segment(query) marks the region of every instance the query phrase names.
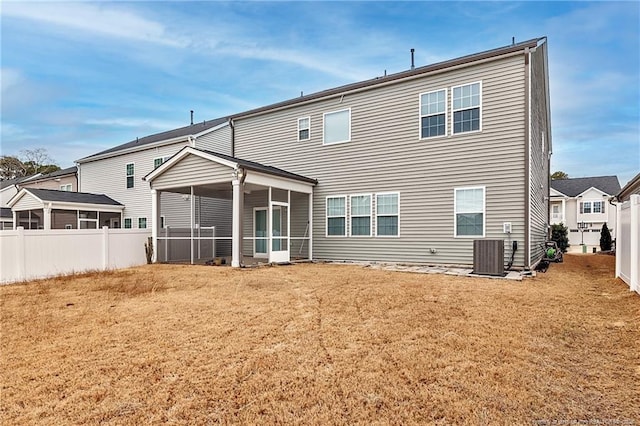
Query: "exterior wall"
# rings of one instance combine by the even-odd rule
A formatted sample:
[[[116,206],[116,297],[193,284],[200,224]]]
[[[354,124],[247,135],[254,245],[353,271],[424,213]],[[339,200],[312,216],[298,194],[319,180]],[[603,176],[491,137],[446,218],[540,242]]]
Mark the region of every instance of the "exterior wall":
[[[232,155],[231,142],[231,129],[229,125],[227,125],[219,129],[198,137],[195,142],[195,148],[206,150],[227,155]]]
[[[147,228],[152,227],[151,202],[151,192],[148,182],[141,179],[154,169],[154,159],[160,157],[167,157],[173,155],[188,144],[185,142],[151,148],[99,160],[78,164],[80,181],[79,188],[81,192],[104,194],[126,206],[122,218],[131,218],[133,228],[138,228],[138,218],[143,217],[147,218]],[[134,163],[134,188],[126,188],[126,167],[127,163]]]
[[[85,271],[114,269],[146,264],[144,245],[151,233],[146,231],[136,231],[119,229],[75,230],[25,230],[19,229],[14,231],[5,231],[0,234],[0,283],[4,283],[48,277],[62,274],[77,273]]]
[[[314,193],[313,239],[314,258],[325,259],[377,260],[449,264],[473,264],[473,238],[454,238],[454,188],[474,186],[486,187],[485,238],[517,240],[523,248],[525,233],[525,67],[523,54],[469,67],[439,73],[314,102],[237,120],[235,124],[235,156],[274,166],[318,180]],[[400,237],[325,237],[326,196],[343,195],[382,192],[400,192]],[[480,132],[451,135],[451,86],[482,81],[482,128]],[[419,94],[425,92],[447,88],[447,136],[420,140]],[[351,107],[351,141],[323,146],[323,113],[340,110]],[[311,117],[311,139],[303,142],[297,141],[297,118]],[[516,252],[514,266],[525,266],[523,250]],[[503,234],[503,222],[512,222],[512,235]],[[511,255],[510,246],[505,252],[505,258]]]
[[[35,209],[43,209],[43,203],[35,198],[29,194],[24,194],[17,203],[14,204],[12,208],[13,211],[19,211]]]
[[[531,86],[530,95],[531,108],[530,113],[530,121],[529,172],[530,176],[529,193],[529,208],[530,232],[529,236],[530,256],[529,265],[535,264],[543,257],[544,243],[548,237],[549,221],[549,198],[550,194],[549,183],[550,176],[549,163],[550,156],[549,151],[549,146],[551,142],[551,127],[549,121],[547,99],[548,94],[546,64],[546,44],[541,44],[530,56],[530,82]]]
[[[71,184],[73,193],[78,191],[78,186],[77,179],[75,175],[68,175],[62,177],[49,179],[40,181],[26,182],[19,184],[20,188],[36,188],[41,189],[60,190],[63,185]]]
[[[603,224],[606,223],[611,233],[612,239],[616,239],[616,233],[617,207],[608,202],[608,196],[604,198],[601,192],[591,190],[586,192],[580,199],[574,198],[565,198],[565,219],[563,222],[569,229],[569,244],[576,250],[580,250],[579,247],[583,242],[587,246],[590,253],[595,246],[599,250],[601,231]],[[580,214],[579,209],[579,203],[582,201],[605,201],[605,214]],[[582,233],[578,227],[578,222],[585,222],[590,225]],[[554,204],[559,201],[553,200]]]

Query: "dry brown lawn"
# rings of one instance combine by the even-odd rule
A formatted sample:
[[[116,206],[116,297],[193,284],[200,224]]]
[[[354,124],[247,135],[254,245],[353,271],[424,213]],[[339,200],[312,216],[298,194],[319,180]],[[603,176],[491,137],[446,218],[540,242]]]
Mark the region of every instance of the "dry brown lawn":
[[[284,424],[640,424],[640,297],[613,277],[614,257],[574,254],[564,264],[552,265],[549,272],[524,282],[382,271],[355,265],[310,264],[243,270],[222,267],[154,265],[121,271],[55,279],[1,287],[0,424],[209,424],[213,423]]]

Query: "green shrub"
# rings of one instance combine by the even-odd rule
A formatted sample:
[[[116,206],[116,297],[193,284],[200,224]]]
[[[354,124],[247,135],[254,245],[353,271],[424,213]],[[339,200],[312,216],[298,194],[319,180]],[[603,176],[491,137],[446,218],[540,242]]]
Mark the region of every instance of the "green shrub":
[[[600,243],[600,247],[602,251],[610,251],[612,248],[612,239],[611,234],[606,223],[605,223],[602,228],[601,232]]]
[[[551,239],[557,243],[559,249],[564,253],[566,252],[569,245],[568,232],[568,228],[561,223],[559,224],[555,224],[551,226]]]

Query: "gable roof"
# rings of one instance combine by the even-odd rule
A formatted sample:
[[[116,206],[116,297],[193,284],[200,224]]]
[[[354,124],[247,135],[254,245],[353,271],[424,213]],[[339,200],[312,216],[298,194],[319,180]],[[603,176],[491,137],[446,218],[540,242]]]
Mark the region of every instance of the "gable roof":
[[[617,176],[602,176],[596,177],[573,178],[554,180],[551,181],[551,188],[552,188],[570,197],[576,197],[592,187],[593,187],[609,195],[616,195],[620,190],[620,185]]]
[[[114,206],[124,206],[120,203],[103,194],[97,194],[77,192],[32,188],[24,188],[9,201],[9,205],[13,206],[17,201],[19,199],[27,193],[44,202],[57,202],[81,204],[88,204]]]
[[[195,123],[191,125],[143,137],[108,149],[77,160],[79,163],[96,159],[123,151],[134,150],[141,147],[152,144],[179,138],[185,138],[196,135],[224,124],[228,121],[228,117],[224,117],[211,120]]]
[[[146,181],[151,181],[172,167],[176,163],[189,154],[197,155],[226,165],[233,168],[242,168],[298,181],[309,183],[316,185],[318,180],[310,178],[281,169],[251,161],[241,159],[212,151],[186,146],[168,160],[148,174],[142,178]]]
[[[0,189],[4,189],[11,186],[14,186],[19,183],[26,180],[38,175],[32,175],[30,176],[23,177],[13,178],[15,179],[0,180]]]
[[[546,41],[546,37],[541,37],[514,44],[453,59],[392,74],[363,81],[345,85],[276,103],[250,110],[230,116],[230,120],[258,114],[276,109],[280,109],[294,105],[328,97],[342,95],[349,92],[367,88],[373,86],[387,84],[394,81],[443,70],[449,68],[462,66],[476,61],[485,60],[537,47],[540,43]]]

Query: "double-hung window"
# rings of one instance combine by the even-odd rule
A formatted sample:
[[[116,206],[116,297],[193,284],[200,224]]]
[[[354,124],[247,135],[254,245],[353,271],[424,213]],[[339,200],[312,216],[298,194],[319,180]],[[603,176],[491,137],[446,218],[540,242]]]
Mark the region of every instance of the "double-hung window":
[[[399,193],[391,193],[387,194],[376,194],[376,236],[399,236]]]
[[[580,213],[583,214],[589,214],[592,212],[591,207],[591,202],[587,201],[588,202],[581,202],[580,205]]]
[[[323,144],[331,144],[351,141],[351,109],[343,109],[343,110],[326,113],[323,116]]]
[[[145,217],[142,217],[138,218],[138,227],[139,229],[143,229],[147,228],[147,218]]]
[[[164,156],[166,157],[162,157],[154,158],[153,163],[154,161],[154,169],[160,166],[161,165],[171,157],[168,156]]]
[[[346,236],[346,196],[339,196],[337,197],[327,197],[326,202],[326,211],[327,225],[326,232],[327,236]]]
[[[595,201],[597,202],[593,202],[593,213],[605,213],[605,203],[602,201]]]
[[[476,131],[481,130],[481,82],[453,87],[452,94],[453,134]]]
[[[302,141],[309,140],[310,138],[310,117],[304,117],[298,119],[298,141]]]
[[[133,188],[134,186],[134,163],[130,163],[126,164],[126,188]]]
[[[485,197],[485,187],[476,187],[474,188],[458,188],[454,189],[455,218],[455,237],[484,237]]]
[[[352,195],[350,198],[350,211],[351,215],[350,220],[351,229],[350,236],[371,236],[372,234],[371,220],[372,212],[371,195]]]
[[[63,184],[65,185],[60,185],[60,191],[66,191],[68,192],[72,191],[72,184]]]
[[[421,129],[420,138],[427,138],[437,136],[442,136],[446,134],[446,89],[425,93],[420,95],[420,127]]]
[[[130,218],[124,218],[124,228],[127,229],[131,229],[132,227],[132,219]]]

